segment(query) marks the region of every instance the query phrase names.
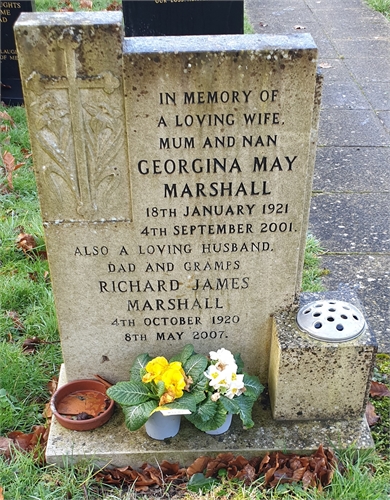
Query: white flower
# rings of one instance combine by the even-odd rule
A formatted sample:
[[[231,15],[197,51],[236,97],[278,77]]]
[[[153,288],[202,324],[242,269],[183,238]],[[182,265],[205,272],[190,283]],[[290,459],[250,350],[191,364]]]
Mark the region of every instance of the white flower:
[[[210,379],[210,386],[217,390],[221,388],[228,389],[231,379],[231,372],[224,370],[219,370],[216,365],[210,365],[207,370],[204,374],[206,377]]]
[[[235,361],[234,357],[230,351],[224,348],[221,348],[216,351],[212,351],[209,353],[210,359],[211,359],[226,365],[235,365]]]
[[[245,392],[245,386],[243,381],[244,375],[242,374],[238,375],[234,373],[234,377],[232,377],[232,379],[228,389],[225,394],[226,398],[232,399],[234,396],[238,396],[244,392]]]

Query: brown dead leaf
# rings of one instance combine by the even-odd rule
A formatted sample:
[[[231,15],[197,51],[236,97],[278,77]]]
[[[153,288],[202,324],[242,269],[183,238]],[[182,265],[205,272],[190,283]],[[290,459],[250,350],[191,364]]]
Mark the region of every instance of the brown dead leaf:
[[[249,485],[253,482],[254,482],[257,476],[256,477],[256,472],[254,467],[248,463],[247,463],[242,470],[238,471],[234,477],[235,479],[239,479],[243,481],[245,485]]]
[[[211,457],[201,456],[196,459],[187,469],[187,473],[189,477],[197,473],[201,473],[206,469],[207,465],[211,459],[209,458]]]
[[[49,402],[47,403],[46,403],[43,411],[42,414],[43,417],[49,420],[51,419],[53,415],[51,407],[51,403]]]
[[[92,0],[80,0],[79,5],[80,3],[80,8],[85,9],[87,9],[91,10],[93,6],[93,4]]]
[[[388,387],[384,384],[379,382],[373,381],[371,383],[370,392],[370,396],[375,397],[390,397],[390,391]]]
[[[106,10],[109,11],[118,11],[122,10],[122,4],[120,3],[116,0],[114,0],[111,4],[107,6]]]
[[[13,441],[13,445],[17,447],[19,450],[27,452],[34,452],[34,458],[41,460],[44,455],[44,451],[46,446],[47,441],[49,432],[49,429],[43,426],[33,426],[33,433],[26,434],[20,431],[15,431],[8,434],[8,438]]]
[[[13,443],[12,439],[5,437],[0,436],[0,455],[5,457],[7,460],[10,459],[11,453],[11,448]]]
[[[1,486],[0,488],[0,500],[4,500],[3,492],[3,488]]]
[[[57,377],[53,377],[48,383],[46,387],[50,394],[53,395],[54,393],[57,389],[58,383],[58,379]]]
[[[117,469],[105,469],[96,474],[96,479],[105,483],[131,487],[138,492],[146,492],[152,487],[161,486],[168,483],[172,483],[180,487],[188,478],[197,473],[204,473],[208,477],[217,477],[219,469],[224,468],[228,471],[228,479],[237,478],[249,485],[261,476],[265,476],[264,482],[268,486],[273,487],[281,483],[291,483],[301,481],[305,488],[315,487],[320,491],[331,482],[335,468],[341,469],[332,451],[320,446],[316,452],[309,456],[301,456],[294,454],[284,454],[280,452],[273,452],[263,457],[255,457],[248,460],[241,456],[234,457],[233,453],[221,453],[215,458],[203,456],[198,458],[187,469],[181,468],[178,463],[173,464],[165,460],[158,468],[144,463],[138,471],[129,466]]]
[[[368,425],[371,427],[377,424],[381,417],[377,415],[375,411],[375,408],[371,402],[369,401],[367,404],[365,412],[366,417]]]
[[[66,417],[76,416],[83,413],[96,417],[106,409],[107,405],[107,395],[94,391],[83,390],[70,394],[62,399],[57,406],[57,411],[62,415]]]
[[[19,234],[17,239],[16,242],[16,246],[21,249],[24,253],[30,252],[34,249],[36,248],[37,244],[35,239],[33,235],[29,234],[23,232]]]
[[[16,170],[22,166],[26,164],[24,163],[20,163],[15,165],[15,158],[10,152],[6,151],[3,154],[3,162],[7,172],[12,172]]]
[[[13,119],[12,118],[7,112],[3,111],[4,112],[0,112],[0,119],[4,120],[9,121],[11,126],[14,126],[15,124]]]
[[[14,171],[15,171],[22,166],[26,164],[24,163],[20,163],[15,165],[15,159],[13,155],[9,152],[8,151],[4,151],[2,158],[3,164],[5,168],[6,172],[7,180],[9,188],[12,192],[13,188],[12,176]]]
[[[33,338],[29,338],[25,339],[22,345],[22,349],[25,354],[32,354],[36,353],[37,349],[37,347],[41,344],[46,342],[43,341],[37,337],[31,337]]]
[[[21,331],[25,330],[24,329],[24,326],[20,318],[19,314],[15,311],[7,311],[6,314],[12,321],[13,322],[13,326],[16,330]]]

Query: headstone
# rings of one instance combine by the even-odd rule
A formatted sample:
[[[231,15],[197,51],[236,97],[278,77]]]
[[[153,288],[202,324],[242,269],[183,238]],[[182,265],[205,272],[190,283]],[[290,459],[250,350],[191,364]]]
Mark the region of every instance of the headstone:
[[[272,313],[292,303],[301,286],[301,256],[304,250],[313,163],[311,144],[316,78],[317,50],[310,35],[280,36],[252,36],[125,38],[123,55],[119,13],[91,14],[59,14],[24,15],[17,30],[23,81],[52,279],[66,371],[69,379],[89,377],[97,372],[112,381],[126,379],[132,359],[143,351],[154,355],[179,351],[188,342],[204,353],[222,346],[241,353],[248,370],[267,379]]]
[[[123,10],[125,29],[125,35],[129,37],[138,36],[185,35],[239,34],[243,34],[243,17],[244,13],[243,0],[126,0],[123,4]]]
[[[316,76],[317,49],[309,33],[283,36],[234,36],[138,37],[122,39],[121,13],[102,13],[24,14],[15,27],[28,120],[64,360],[61,381],[92,377],[96,373],[112,382],[129,379],[129,369],[138,353],[172,356],[190,342],[202,354],[222,347],[241,353],[247,372],[259,375],[264,383],[280,375],[281,383],[273,383],[275,409],[286,395],[280,389],[285,382],[288,358],[294,359],[297,349],[317,349],[309,344],[285,343],[286,332],[273,317],[293,307],[300,289],[314,160],[321,86]],[[189,463],[205,450],[211,453],[230,450],[255,454],[270,449],[306,449],[337,438],[347,446],[351,437],[362,447],[373,443],[361,414],[356,420],[301,426],[302,433],[312,432],[306,441],[294,425],[278,426],[258,404],[254,413],[255,427],[244,434],[233,421],[234,441],[228,435],[216,441],[186,425],[170,446],[152,445],[141,429],[132,435],[125,430],[123,417],[119,412],[110,423],[87,438],[52,425],[47,454],[48,460],[58,463],[68,453],[76,459],[87,456],[112,465],[136,464],[157,458]],[[295,319],[289,315],[288,327],[295,338]],[[361,363],[368,372],[370,363]]]
[[[14,105],[23,103],[23,98],[19,72],[18,61],[14,36],[13,27],[21,12],[32,12],[34,10],[34,0],[0,1],[0,18],[1,36],[0,59],[0,100],[8,105],[10,104]]]

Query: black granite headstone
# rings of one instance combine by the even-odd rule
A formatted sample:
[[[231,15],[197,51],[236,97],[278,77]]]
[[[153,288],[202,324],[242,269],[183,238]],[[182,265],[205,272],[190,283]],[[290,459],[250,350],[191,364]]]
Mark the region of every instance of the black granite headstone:
[[[126,37],[139,36],[188,35],[239,34],[243,34],[243,15],[244,11],[243,0],[123,0],[123,9]]]
[[[7,104],[15,105],[23,103],[23,98],[15,42],[14,38],[13,27],[21,12],[30,12],[34,10],[34,0],[26,0],[12,1],[0,0],[1,41],[0,52],[0,100]]]

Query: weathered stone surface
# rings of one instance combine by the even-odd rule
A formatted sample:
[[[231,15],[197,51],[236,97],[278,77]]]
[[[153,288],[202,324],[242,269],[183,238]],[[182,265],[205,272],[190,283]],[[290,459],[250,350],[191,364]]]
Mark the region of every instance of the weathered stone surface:
[[[114,382],[128,377],[128,370],[137,353],[174,354],[189,342],[204,353],[223,346],[241,354],[248,371],[267,378],[271,329],[270,315],[281,307],[290,305],[299,291],[314,158],[320,89],[316,81],[317,50],[310,35],[270,36],[169,37],[125,39],[122,52],[121,18],[118,13],[23,15],[16,28],[46,236],[51,273],[68,380],[99,374]]]
[[[23,14],[15,26],[18,51],[36,174],[43,219],[48,222],[68,220],[76,221],[93,220],[131,219],[131,199],[125,131],[122,74],[122,29],[120,12],[100,12],[87,15],[82,13],[43,13]]]
[[[282,422],[273,420],[268,402],[264,400],[256,404],[253,413],[255,425],[252,429],[243,430],[241,420],[234,415],[232,424],[228,432],[218,436],[211,436],[198,430],[182,417],[181,426],[178,436],[164,441],[155,441],[148,437],[144,428],[132,433],[125,426],[123,414],[118,408],[110,421],[102,427],[93,431],[81,432],[67,430],[59,425],[53,417],[46,455],[47,461],[61,466],[90,458],[99,467],[117,467],[126,466],[139,467],[145,462],[153,464],[166,460],[186,466],[202,455],[211,456],[230,451],[236,455],[242,455],[247,458],[264,455],[268,452],[282,450],[286,452],[312,453],[321,445],[335,449],[344,449],[352,445],[359,449],[373,448],[373,443],[369,428],[364,417],[336,420],[319,420]],[[64,383],[64,378],[60,377],[60,383]]]
[[[354,418],[364,415],[369,393],[370,383],[377,345],[374,337],[368,328],[357,338],[344,342],[327,342],[314,339],[297,327],[296,320],[297,309],[277,313],[274,317],[269,376],[269,388],[273,417],[277,420],[337,420],[345,418]],[[326,297],[340,300],[338,292],[328,292]],[[318,300],[314,295],[309,302]],[[360,304],[354,304],[360,309]],[[307,298],[303,303],[308,303]]]

